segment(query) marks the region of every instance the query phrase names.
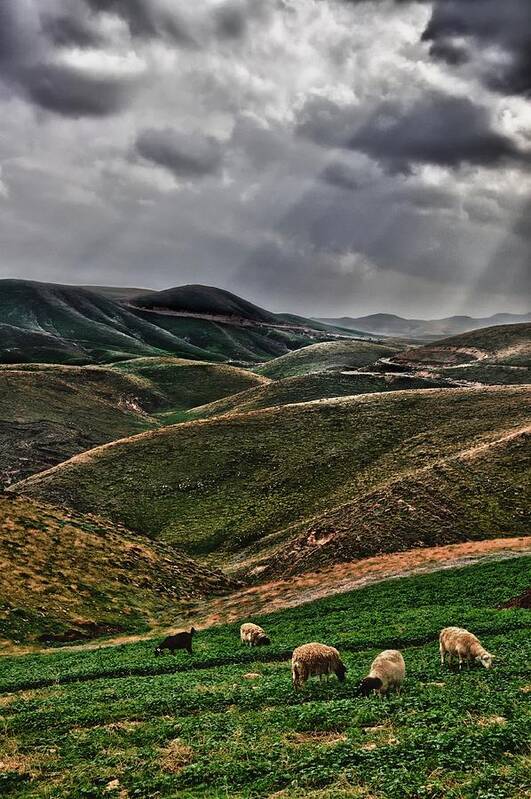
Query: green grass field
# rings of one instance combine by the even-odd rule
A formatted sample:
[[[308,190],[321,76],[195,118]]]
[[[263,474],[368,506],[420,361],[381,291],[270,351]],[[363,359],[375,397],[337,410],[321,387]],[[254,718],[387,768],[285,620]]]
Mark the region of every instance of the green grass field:
[[[4,658],[0,663],[0,794],[7,799],[157,798],[212,799],[263,797],[333,799],[521,799],[529,795],[529,770],[531,619],[527,610],[497,610],[496,605],[529,587],[531,558],[527,557],[392,581],[270,615],[260,620],[272,637],[272,646],[252,651],[240,646],[237,623],[199,632],[193,656],[153,657],[154,640],[93,650]],[[338,646],[349,669],[346,683],[311,681],[298,693],[291,688],[289,662],[293,647],[313,639]],[[440,627],[456,623],[473,630],[499,659],[492,672],[476,667],[460,673],[439,665],[437,638]],[[403,694],[385,700],[357,697],[356,686],[377,652],[390,646],[402,649],[408,672]]]

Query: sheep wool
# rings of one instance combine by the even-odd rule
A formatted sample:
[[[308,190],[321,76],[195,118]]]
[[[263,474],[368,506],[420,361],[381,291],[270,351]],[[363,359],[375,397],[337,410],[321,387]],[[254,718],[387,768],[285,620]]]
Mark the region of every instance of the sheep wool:
[[[271,642],[265,631],[260,626],[253,623],[245,623],[241,625],[240,634],[241,642],[251,647],[254,646],[267,645]]]
[[[302,687],[310,677],[317,676],[322,677],[334,673],[342,683],[345,679],[347,668],[342,661],[338,650],[333,647],[313,642],[301,646],[295,649],[292,656],[292,678],[294,687]]]
[[[444,665],[445,660],[451,661],[453,658],[457,658],[459,662],[459,668],[461,669],[464,662],[469,664],[474,661],[480,663],[487,669],[491,668],[494,656],[485,649],[475,635],[463,628],[455,627],[447,627],[442,630],[439,637],[439,647],[440,651],[441,665]]]
[[[360,684],[359,689],[361,695],[367,696],[374,692],[382,696],[393,690],[399,691],[405,678],[406,669],[404,659],[400,651],[396,650],[385,650],[378,655],[373,661],[371,665],[371,669],[368,676],[364,678]]]

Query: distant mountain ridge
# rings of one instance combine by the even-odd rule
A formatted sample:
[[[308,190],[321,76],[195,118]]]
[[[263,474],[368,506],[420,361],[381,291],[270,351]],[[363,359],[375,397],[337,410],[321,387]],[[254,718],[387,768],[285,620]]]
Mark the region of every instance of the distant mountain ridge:
[[[75,364],[106,363],[131,357],[172,355],[188,359],[249,364],[262,362],[315,342],[356,335],[305,318],[291,322],[223,290],[201,286],[184,286],[161,292],[148,292],[132,297],[128,290],[119,288],[95,289],[11,279],[0,281],[0,363],[34,362]],[[118,301],[108,296],[110,291],[122,298]]]
[[[440,319],[428,320],[424,319],[406,319],[397,315],[380,313],[354,318],[350,317],[324,318],[318,320],[328,324],[348,329],[354,329],[375,335],[400,337],[429,340],[451,336],[487,327],[525,322],[531,321],[531,312],[522,314],[499,313],[483,318],[476,318],[464,315],[458,315]]]

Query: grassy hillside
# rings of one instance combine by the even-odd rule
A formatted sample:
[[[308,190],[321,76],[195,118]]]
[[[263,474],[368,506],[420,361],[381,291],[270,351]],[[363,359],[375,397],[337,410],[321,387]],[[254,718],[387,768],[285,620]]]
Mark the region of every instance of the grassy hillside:
[[[125,523],[130,528],[178,543],[192,553],[234,553],[272,533],[334,508],[413,470],[433,465],[443,457],[496,439],[529,423],[531,398],[526,388],[507,387],[476,390],[462,389],[395,392],[296,405],[168,427],[96,449],[15,486],[14,490],[34,497],[67,504],[84,511],[97,507],[100,513]]]
[[[522,799],[527,795],[530,759],[528,742],[531,641],[529,612],[521,609],[499,610],[495,607],[529,587],[530,557],[394,581],[256,619],[271,633],[272,645],[253,651],[240,646],[236,624],[199,632],[192,657],[154,658],[152,641],[95,650],[4,658],[0,680],[2,795],[8,799],[80,799],[84,797],[151,797],[189,799],[260,799],[273,796],[285,799]],[[348,668],[346,683],[311,681],[302,692],[291,690],[289,660],[295,646],[315,639],[338,647]],[[491,672],[478,667],[460,672],[440,666],[437,639],[440,628],[457,622],[475,631],[499,659]],[[402,693],[385,701],[357,697],[356,688],[376,653],[391,646],[403,650],[408,676]]]
[[[492,443],[460,452],[431,466],[405,474],[359,496],[355,499],[299,525],[295,525],[260,542],[255,551],[262,557],[253,558],[253,548],[248,553],[241,577],[263,581],[279,575],[285,576],[322,568],[329,564],[351,561],[380,553],[393,552],[421,546],[437,546],[453,543],[519,534],[526,535],[531,528],[531,509],[527,498],[531,495],[531,425],[526,432],[510,434]],[[262,554],[269,547],[267,555]]]
[[[170,310],[176,312],[206,315],[236,317],[260,322],[279,323],[276,315],[245,300],[225,290],[213,287],[201,285],[186,285],[161,291],[152,291],[137,295],[132,300],[133,306],[151,309]]]
[[[278,379],[309,374],[326,370],[336,371],[346,369],[353,369],[370,365],[382,357],[394,357],[400,350],[398,346],[364,341],[354,340],[352,341],[338,341],[315,344],[285,355],[273,360],[257,369],[258,373],[273,379]]]
[[[0,317],[2,337],[0,344],[0,363],[34,362],[83,364],[111,362],[134,356],[167,355],[206,361],[232,361],[255,363],[269,359],[314,342],[337,337],[338,332],[319,325],[312,329],[310,321],[303,326],[281,323],[283,327],[277,327],[278,321],[273,315],[274,324],[269,324],[267,319],[247,318],[244,324],[221,315],[218,319],[184,317],[148,309],[136,309],[116,301],[104,293],[83,288],[17,280],[1,280],[0,285]]]
[[[436,366],[455,365],[476,361],[486,361],[500,365],[531,366],[531,323],[490,327],[448,338],[431,345],[427,345],[400,353],[394,360],[404,363],[421,364]]]
[[[90,638],[111,632],[145,629],[155,616],[166,615],[169,621],[182,607],[183,600],[224,592],[231,588],[231,582],[220,573],[200,566],[170,545],[149,541],[122,528],[95,517],[71,513],[23,498],[9,497],[3,494],[0,500],[0,639],[30,641],[37,637],[47,640]]]
[[[0,320],[9,328],[7,345],[2,342],[0,360],[7,363],[26,362],[48,362],[85,363],[118,360],[129,355],[177,354],[186,357],[207,359],[207,353],[159,329],[153,324],[138,317],[122,306],[107,297],[83,288],[16,280],[1,280],[0,285]]]
[[[445,383],[441,380],[408,376],[397,374],[369,374],[361,372],[317,372],[302,376],[286,378],[258,386],[193,409],[192,414],[199,418],[207,418],[225,413],[240,413],[292,403],[299,403],[323,399],[360,394],[412,389],[444,387]]]
[[[139,359],[122,363],[113,368],[42,365],[0,366],[0,484],[6,484],[49,467],[96,445],[159,426],[165,414],[180,415],[184,409],[234,393],[255,385],[260,385],[266,380],[247,371],[224,365],[187,361],[169,357]]]
[[[133,379],[139,379],[151,386],[154,393],[160,394],[162,400],[157,407],[159,418],[167,424],[172,416],[180,416],[182,412],[198,405],[217,401],[221,398],[231,396],[253,388],[267,385],[268,380],[250,371],[223,364],[213,364],[188,361],[168,357],[164,358],[137,358],[113,365],[113,371]]]

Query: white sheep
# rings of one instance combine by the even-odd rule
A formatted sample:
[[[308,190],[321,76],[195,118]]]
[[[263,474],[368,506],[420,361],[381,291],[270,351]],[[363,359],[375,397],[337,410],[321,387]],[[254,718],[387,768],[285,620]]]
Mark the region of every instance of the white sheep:
[[[293,686],[297,688],[302,687],[310,677],[315,676],[323,677],[335,673],[340,682],[344,682],[347,669],[341,660],[338,650],[333,647],[313,642],[300,646],[294,650],[291,661]]]
[[[455,627],[447,627],[442,630],[439,637],[439,647],[440,651],[441,665],[444,665],[446,659],[450,660],[455,657],[459,659],[459,668],[461,669],[464,661],[469,664],[473,661],[480,663],[489,670],[492,666],[494,656],[487,651],[481,644],[478,638],[473,634],[463,628]]]
[[[270,644],[270,639],[261,627],[253,623],[245,623],[241,625],[240,634],[241,642],[246,644],[250,647]]]
[[[396,650],[386,650],[382,652],[373,660],[369,674],[361,682],[358,689],[359,693],[363,696],[368,696],[373,692],[377,692],[381,697],[393,689],[400,691],[403,682],[405,678],[405,664],[404,659],[400,651]]]

